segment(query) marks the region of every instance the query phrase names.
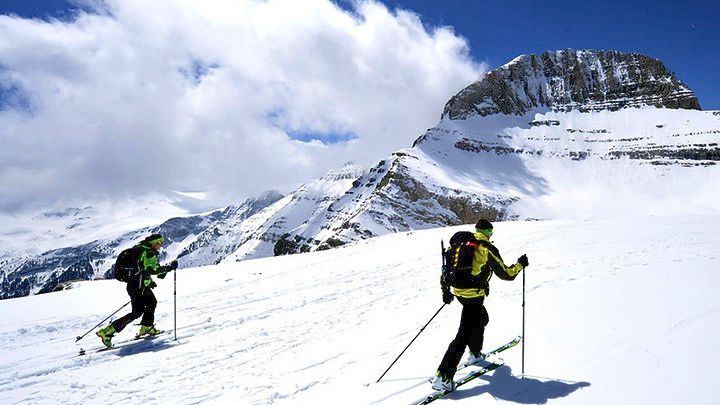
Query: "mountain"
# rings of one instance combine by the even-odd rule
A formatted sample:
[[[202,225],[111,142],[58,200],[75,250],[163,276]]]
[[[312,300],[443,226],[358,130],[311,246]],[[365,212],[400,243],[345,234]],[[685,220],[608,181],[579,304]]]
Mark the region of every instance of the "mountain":
[[[352,184],[363,173],[363,169],[350,163],[342,168],[328,172],[325,176],[303,185],[286,196],[274,190],[247,200],[241,204],[199,215],[174,217],[158,225],[146,226],[127,232],[120,232],[81,243],[29,254],[9,254],[0,261],[0,298],[10,298],[62,289],[70,281],[112,277],[111,267],[120,251],[136,243],[148,234],[158,232],[166,237],[165,248],[160,257],[161,261],[177,258],[182,267],[216,264],[224,260],[236,261],[285,253],[277,243],[290,230],[302,227],[306,229],[321,230],[322,224],[318,219],[336,199],[345,194]],[[335,247],[334,240],[314,239],[303,241],[303,246],[291,245],[287,250],[307,251]]]
[[[279,198],[265,209],[256,214],[235,222],[217,222],[199,235],[196,241],[191,244],[181,253],[179,261],[183,265],[202,265],[218,263],[224,260],[237,260],[271,256],[275,254],[276,243],[290,230],[299,228],[310,229],[312,234],[318,238],[311,240],[304,240],[306,248],[300,247],[298,251],[305,251],[321,249],[329,242],[319,236],[324,224],[319,220],[335,200],[346,193],[353,183],[362,173],[362,169],[352,164],[348,164],[341,168],[331,171],[322,177],[301,186],[283,198]]]
[[[156,322],[159,328],[173,331],[177,298],[177,341],[174,332],[151,341],[132,341],[138,326],[131,325],[113,338],[118,349],[95,353],[102,345],[90,330],[129,299],[122,285],[114,280],[79,282],[73,290],[0,301],[0,345],[3,349],[0,371],[0,403],[115,403],[119,398],[128,403],[351,404],[410,404],[431,393],[429,380],[457,329],[461,308],[456,301],[442,309],[378,384],[374,383],[442,305],[439,285],[439,241],[468,226],[391,234],[326,251],[177,270],[177,296],[172,278],[158,280]],[[493,240],[508,264],[525,252],[531,262],[525,274],[525,344],[503,352],[504,366],[451,394],[446,402],[467,405],[482,403],[604,405],[609,403],[673,405],[680,403],[708,405],[716,403],[718,351],[714,337],[720,332],[720,274],[717,270],[720,214],[665,213],[646,216],[628,216],[611,219],[513,222],[496,223]],[[485,349],[494,347],[523,332],[523,276],[510,283],[493,277],[489,297],[484,301],[491,318],[485,333]],[[89,335],[76,343],[74,338],[88,331]],[[87,355],[77,357],[81,347]]]
[[[474,222],[481,216],[493,220],[603,216],[622,211],[651,211],[671,204],[678,210],[715,210],[713,201],[718,199],[720,111],[701,111],[696,96],[656,59],[613,51],[569,50],[521,56],[490,72],[452,97],[446,105],[440,122],[417,139],[411,148],[400,150],[364,173],[321,217],[321,231],[300,227],[287,234],[285,240],[334,240],[338,244],[394,232]]]
[[[159,223],[171,217],[188,215],[188,211],[182,207],[183,200],[155,195],[120,201],[97,201],[92,204],[84,202],[79,204],[59,203],[55,206],[39,210],[31,210],[14,214],[6,213],[0,214],[0,259],[21,255],[36,255],[61,246],[81,245],[98,239],[102,239]]]
[[[493,220],[550,219],[613,217],[617,214],[662,212],[715,213],[720,195],[720,175],[717,163],[720,158],[720,111],[702,111],[694,93],[659,61],[642,55],[612,51],[568,50],[521,56],[498,69],[492,70],[451,98],[445,106],[439,123],[419,136],[410,148],[399,150],[368,169],[349,164],[301,186],[284,196],[275,191],[232,207],[199,216],[179,216],[158,227],[151,226],[29,253],[0,255],[0,298],[50,291],[65,280],[103,277],[111,266],[115,254],[151,231],[169,232],[166,258],[178,257],[181,266],[198,266],[327,249],[385,234],[475,222],[480,216]]]
[[[216,227],[220,224],[229,223],[235,224],[255,214],[282,197],[278,192],[271,191],[256,198],[249,199],[242,204],[200,215],[175,217],[165,221],[158,225],[146,226],[129,231],[123,231],[128,225],[111,221],[102,226],[104,237],[73,245],[48,250],[38,254],[8,254],[0,263],[0,298],[12,298],[31,294],[44,293],[63,288],[63,283],[76,280],[84,280],[107,277],[119,252],[135,244],[150,233],[161,232],[166,238],[166,248],[160,256],[161,260],[178,256],[196,237],[212,226]],[[93,207],[87,207],[81,210],[64,210],[59,217],[76,225],[69,227],[73,230],[78,227],[93,228],[84,217],[76,218],[78,213],[97,210]],[[133,223],[139,223],[135,216]],[[115,234],[111,229],[115,224]],[[59,226],[56,230],[64,229]]]
[[[556,111],[567,111],[576,110],[584,112],[606,110],[613,111],[628,107],[652,106],[660,108],[700,110],[700,104],[693,92],[670,72],[659,60],[638,54],[613,51],[569,50],[546,52],[539,55],[522,55],[500,68],[489,72],[479,81],[470,85],[451,98],[444,108],[443,116],[454,120],[467,118],[476,115],[485,116],[495,114],[524,114],[538,108],[549,108]]]

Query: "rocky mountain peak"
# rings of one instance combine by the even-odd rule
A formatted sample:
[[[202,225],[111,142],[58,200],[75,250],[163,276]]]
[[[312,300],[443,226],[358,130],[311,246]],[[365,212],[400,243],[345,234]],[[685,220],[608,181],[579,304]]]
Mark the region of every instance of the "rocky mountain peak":
[[[675,109],[702,109],[695,94],[658,60],[641,54],[612,51],[578,50],[569,49],[560,51],[550,51],[539,54],[521,55],[502,67],[492,70],[451,98],[445,106],[442,118],[465,119],[474,115],[485,116],[495,114],[523,114],[535,108],[545,108],[556,111],[569,111],[575,109],[582,111],[617,110],[627,107],[651,106]]]

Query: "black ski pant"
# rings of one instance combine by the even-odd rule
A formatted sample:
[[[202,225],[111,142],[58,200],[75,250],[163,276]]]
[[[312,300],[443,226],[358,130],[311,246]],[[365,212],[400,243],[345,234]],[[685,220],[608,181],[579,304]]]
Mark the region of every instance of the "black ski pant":
[[[482,350],[483,344],[484,330],[489,321],[489,317],[487,311],[483,305],[484,297],[469,299],[458,298],[458,300],[463,306],[459,328],[456,336],[449,346],[438,368],[440,372],[448,376],[454,376],[458,365],[465,351],[468,346],[471,352],[477,353]]]
[[[138,288],[133,281],[127,285],[127,292],[131,299],[131,312],[112,322],[114,328],[117,332],[121,331],[130,323],[142,315],[141,326],[152,326],[154,323],[154,313],[157,303],[155,296],[150,288],[142,287]]]

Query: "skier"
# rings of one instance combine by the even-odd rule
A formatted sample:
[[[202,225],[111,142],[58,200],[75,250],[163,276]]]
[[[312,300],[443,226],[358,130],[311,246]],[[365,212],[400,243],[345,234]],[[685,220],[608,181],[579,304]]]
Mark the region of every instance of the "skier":
[[[112,347],[111,340],[115,334],[121,331],[134,320],[142,315],[141,326],[136,337],[154,336],[163,332],[154,327],[154,313],[157,301],[151,289],[157,286],[150,275],[158,275],[162,280],[168,272],[177,269],[178,265],[176,259],[166,266],[158,265],[157,257],[164,241],[163,235],[153,234],[143,240],[133,248],[138,254],[133,258],[134,264],[127,282],[126,290],[131,299],[131,312],[112,322],[106,327],[99,330],[96,334],[107,348]]]
[[[478,242],[473,253],[470,282],[470,288],[461,288],[442,285],[443,293],[443,301],[448,305],[456,296],[463,307],[459,328],[456,336],[449,346],[442,360],[432,381],[432,387],[436,390],[452,390],[456,387],[453,378],[466,347],[470,349],[468,364],[477,364],[485,358],[482,352],[484,330],[489,321],[489,316],[483,304],[485,298],[489,293],[489,281],[493,273],[503,280],[514,280],[521,270],[528,266],[528,258],[524,253],[512,267],[505,266],[497,248],[489,242],[494,227],[487,219],[481,219],[476,223],[474,237]]]

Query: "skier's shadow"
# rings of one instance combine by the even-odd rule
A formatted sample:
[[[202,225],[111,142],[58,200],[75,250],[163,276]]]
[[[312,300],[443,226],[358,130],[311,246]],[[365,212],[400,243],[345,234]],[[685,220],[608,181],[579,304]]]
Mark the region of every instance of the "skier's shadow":
[[[164,350],[173,346],[173,345],[166,341],[141,341],[134,344],[130,344],[122,347],[118,349],[115,353],[118,356],[122,357],[136,354],[141,353],[156,352]]]
[[[478,379],[486,380],[488,383],[468,389],[455,391],[454,399],[473,397],[487,393],[498,399],[524,404],[544,404],[550,400],[567,396],[581,388],[590,386],[589,382],[566,382],[559,380],[541,380],[525,376],[524,378],[512,375],[510,366],[501,366],[491,375],[480,376]]]

